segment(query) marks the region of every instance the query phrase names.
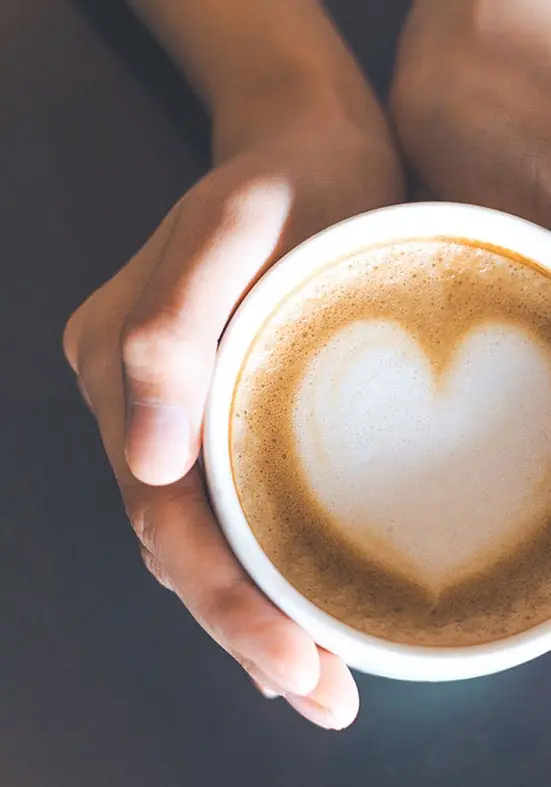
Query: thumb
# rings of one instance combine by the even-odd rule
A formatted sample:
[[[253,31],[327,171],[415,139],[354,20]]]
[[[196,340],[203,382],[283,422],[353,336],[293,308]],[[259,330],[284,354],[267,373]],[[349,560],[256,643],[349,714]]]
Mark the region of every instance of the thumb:
[[[290,207],[290,189],[280,181],[256,180],[233,188],[218,177],[219,172],[201,182],[180,203],[172,230],[153,275],[129,316],[122,336],[122,356],[127,400],[125,454],[131,471],[142,482],[153,485],[174,483],[190,469],[198,455],[203,412],[213,370],[218,339],[234,307],[262,270],[271,263],[280,240]]]

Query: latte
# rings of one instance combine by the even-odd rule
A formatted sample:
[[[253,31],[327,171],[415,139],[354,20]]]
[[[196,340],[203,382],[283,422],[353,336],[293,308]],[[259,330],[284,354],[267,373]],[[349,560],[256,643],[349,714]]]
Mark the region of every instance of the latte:
[[[551,618],[551,276],[534,264],[501,250],[449,239],[433,239],[373,248],[325,267],[282,301],[252,342],[235,387],[229,436],[234,483],[247,521],[264,551],[283,575],[315,605],[358,630],[396,642],[444,646],[469,645],[501,639]]]

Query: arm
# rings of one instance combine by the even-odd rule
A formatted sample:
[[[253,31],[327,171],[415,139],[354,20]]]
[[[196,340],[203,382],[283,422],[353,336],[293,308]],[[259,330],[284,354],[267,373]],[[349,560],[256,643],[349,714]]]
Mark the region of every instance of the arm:
[[[274,130],[291,113],[322,106],[325,113],[344,112],[350,120],[370,134],[389,140],[383,116],[353,57],[344,44],[318,0],[165,0],[131,0],[131,5],[178,64],[187,74],[212,112],[214,122],[215,154],[229,151]]]
[[[551,147],[548,140],[551,123],[551,4],[533,0],[415,0],[403,33],[396,66],[392,97],[395,124],[412,171],[428,194],[440,199],[480,204],[513,213],[551,228]]]

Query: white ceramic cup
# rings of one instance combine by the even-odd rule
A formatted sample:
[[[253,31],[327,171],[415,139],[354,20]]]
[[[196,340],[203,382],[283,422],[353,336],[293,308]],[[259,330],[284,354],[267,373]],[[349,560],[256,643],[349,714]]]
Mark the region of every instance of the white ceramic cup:
[[[234,553],[259,588],[284,612],[304,628],[320,646],[341,656],[348,665],[361,671],[397,679],[421,681],[443,681],[469,678],[497,672],[521,664],[551,650],[551,619],[523,633],[488,644],[460,647],[429,647],[398,644],[359,632],[321,610],[299,593],[278,571],[260,547],[245,518],[234,485],[230,461],[229,424],[234,386],[246,353],[266,318],[291,291],[323,266],[371,246],[413,239],[458,238],[499,247],[520,255],[551,271],[551,233],[519,218],[481,207],[447,203],[416,203],[380,209],[348,219],[316,235],[290,252],[264,275],[245,299],[228,326],[220,346],[206,414],[204,436],[204,460],[212,504],[221,527]]]

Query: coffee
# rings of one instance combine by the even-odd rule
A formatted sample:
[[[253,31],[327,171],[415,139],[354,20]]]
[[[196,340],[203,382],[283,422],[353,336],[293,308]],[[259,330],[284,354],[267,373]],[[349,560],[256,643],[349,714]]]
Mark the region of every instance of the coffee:
[[[260,545],[282,574],[309,600],[355,629],[393,641],[414,644],[452,646],[490,642],[527,629],[551,617],[551,275],[534,264],[502,250],[450,239],[433,239],[368,249],[323,268],[281,302],[252,342],[235,388],[229,437],[234,481],[243,511]]]

